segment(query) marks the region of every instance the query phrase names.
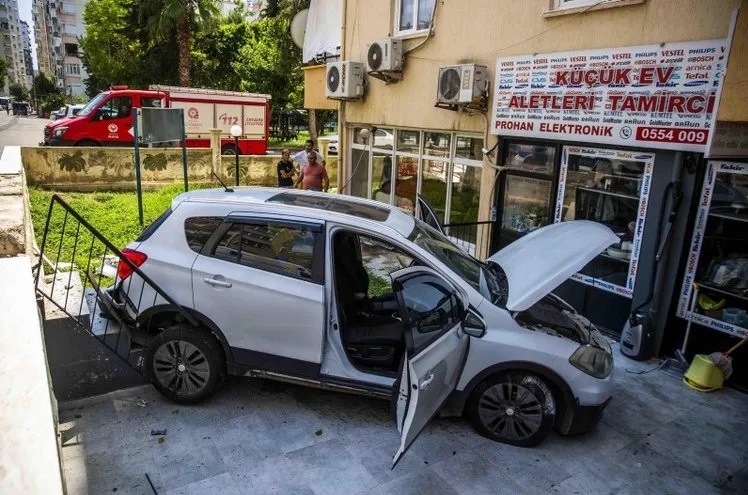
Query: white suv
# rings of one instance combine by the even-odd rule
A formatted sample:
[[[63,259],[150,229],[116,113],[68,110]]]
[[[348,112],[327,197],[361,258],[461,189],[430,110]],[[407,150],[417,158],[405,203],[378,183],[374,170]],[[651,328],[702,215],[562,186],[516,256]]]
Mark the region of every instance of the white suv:
[[[608,342],[591,323],[549,292],[618,238],[606,227],[586,220],[556,224],[532,232],[483,262],[470,257],[436,229],[398,209],[376,202],[345,196],[280,189],[247,188],[235,190],[198,190],[177,196],[169,209],[122,252],[130,263],[120,262],[116,284],[103,293],[106,306],[125,322],[133,341],[145,346],[144,369],[157,388],[174,402],[193,403],[213,395],[226,373],[269,378],[350,392],[391,398],[402,441],[395,462],[435,413],[465,415],[481,434],[498,441],[523,446],[538,445],[554,426],[563,434],[578,433],[594,427],[611,397],[613,364]],[[167,303],[132,267],[157,284],[174,301]],[[173,302],[192,316],[185,320]]]

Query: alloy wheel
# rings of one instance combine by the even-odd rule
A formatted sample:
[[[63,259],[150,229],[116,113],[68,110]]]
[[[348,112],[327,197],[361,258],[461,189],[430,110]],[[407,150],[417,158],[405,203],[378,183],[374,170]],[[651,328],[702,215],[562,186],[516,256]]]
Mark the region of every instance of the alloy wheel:
[[[194,395],[200,392],[206,385],[210,378],[211,370],[208,360],[202,351],[189,342],[182,340],[169,340],[161,345],[155,352],[153,363],[153,371],[156,378],[164,388],[170,389],[178,396]]]
[[[494,385],[485,390],[478,403],[478,411],[481,421],[485,427],[499,437],[511,441],[519,441],[529,438],[540,429],[543,419],[543,405],[540,399],[529,389],[519,384],[508,382],[503,382]]]

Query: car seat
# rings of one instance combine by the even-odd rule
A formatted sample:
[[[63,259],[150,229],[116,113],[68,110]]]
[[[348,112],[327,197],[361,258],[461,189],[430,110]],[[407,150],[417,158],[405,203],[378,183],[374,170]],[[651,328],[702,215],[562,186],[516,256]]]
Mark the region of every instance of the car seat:
[[[404,329],[401,322],[391,315],[372,314],[368,295],[369,277],[363,264],[358,236],[350,233],[340,233],[335,236],[333,253],[334,259],[336,292],[338,304],[338,316],[343,343],[350,358],[363,366],[392,369],[404,345]]]

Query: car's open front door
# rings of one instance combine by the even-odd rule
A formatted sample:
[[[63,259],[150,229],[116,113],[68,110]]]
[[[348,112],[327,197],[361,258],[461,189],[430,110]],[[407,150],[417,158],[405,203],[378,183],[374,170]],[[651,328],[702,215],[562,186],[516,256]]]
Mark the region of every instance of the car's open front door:
[[[417,196],[417,202],[416,217],[420,219],[443,234],[445,233],[443,224],[435,210],[427,200],[419,194]]]
[[[463,366],[470,338],[462,331],[462,321],[465,315],[465,303],[462,297],[452,286],[433,271],[424,267],[412,267],[392,273],[393,287],[397,295],[405,330],[407,351],[400,373],[400,382],[394,391],[396,404],[396,419],[398,430],[401,434],[401,444],[393,460],[393,468],[428,422],[437,412],[457,385]]]

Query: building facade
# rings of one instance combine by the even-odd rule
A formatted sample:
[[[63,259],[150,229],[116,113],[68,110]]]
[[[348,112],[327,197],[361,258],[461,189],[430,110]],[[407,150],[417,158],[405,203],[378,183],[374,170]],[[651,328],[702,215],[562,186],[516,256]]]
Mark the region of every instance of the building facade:
[[[19,17],[18,6],[17,0],[3,0],[0,4],[0,44],[2,47],[2,55],[7,63],[8,67],[6,82],[6,95],[7,93],[7,85],[13,83],[19,83],[28,88],[27,83],[23,49],[23,41],[21,29],[21,21]]]
[[[22,41],[25,75],[25,86],[30,89],[33,82],[34,72],[32,53],[32,49],[29,26],[27,22],[21,20],[21,37]]]
[[[338,107],[341,120],[339,192],[377,199],[414,212],[418,193],[429,201],[453,238],[458,237],[480,258],[549,223],[586,219],[606,224],[622,239],[557,288],[556,292],[613,337],[619,338],[632,312],[646,317],[651,340],[642,343],[649,353],[665,354],[682,345],[685,323],[693,323],[687,350],[707,352],[724,349],[748,331],[748,261],[740,254],[748,251],[748,127],[748,2],[683,0],[512,0],[444,2],[432,0],[342,0],[340,64],[336,76],[324,64],[305,68],[305,103],[308,108]],[[735,372],[745,382],[748,365]],[[361,82],[355,82],[355,72],[364,72]]]
[[[34,0],[32,8],[37,58],[37,71],[56,79],[56,66],[52,44],[52,23],[50,13],[48,9],[48,0]]]

